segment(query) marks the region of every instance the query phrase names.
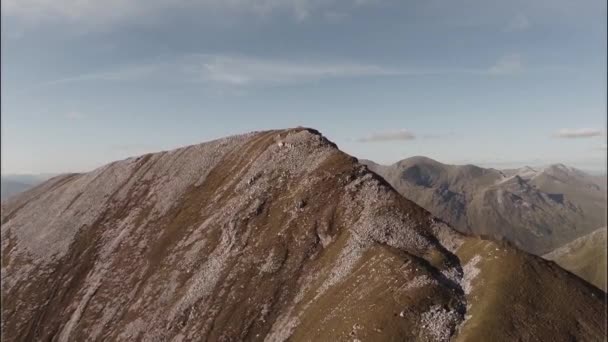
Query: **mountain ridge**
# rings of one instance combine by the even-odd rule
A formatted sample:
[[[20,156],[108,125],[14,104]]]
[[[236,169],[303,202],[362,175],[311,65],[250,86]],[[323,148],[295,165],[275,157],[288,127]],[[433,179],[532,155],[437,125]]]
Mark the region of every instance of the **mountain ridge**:
[[[604,210],[606,201],[605,188],[601,181],[576,169],[557,164],[538,170],[529,167],[503,170],[481,168],[473,165],[454,165],[444,164],[429,158],[417,156],[388,165],[368,164],[371,170],[381,175],[401,193],[461,231],[489,236],[499,240],[505,238],[531,253],[542,255],[605,224]]]
[[[244,134],[170,151],[134,157],[106,165],[88,173],[59,176],[2,203],[2,334],[5,341],[58,340],[246,340],[285,341],[345,339],[377,340],[464,341],[487,337],[497,341],[530,338],[558,340],[565,335],[589,340],[606,337],[604,293],[552,263],[505,244],[464,236],[402,196],[385,181],[314,130],[299,128]],[[513,278],[520,287],[513,292]],[[537,306],[544,307],[539,320]]]

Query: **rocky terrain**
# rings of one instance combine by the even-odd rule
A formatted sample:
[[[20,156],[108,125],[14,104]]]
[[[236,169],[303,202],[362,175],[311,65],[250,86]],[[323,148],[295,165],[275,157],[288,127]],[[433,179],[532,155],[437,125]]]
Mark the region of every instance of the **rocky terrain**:
[[[585,279],[605,291],[607,290],[607,272],[608,266],[607,262],[608,258],[606,245],[607,237],[607,231],[605,226],[589,234],[579,238],[559,248],[544,256],[546,258],[554,261],[564,268]]]
[[[485,236],[498,240],[507,240],[523,250],[539,255],[547,253],[606,224],[606,184],[598,177],[590,176],[579,170],[559,164],[537,170],[529,167],[509,170],[500,170],[469,165],[447,165],[425,157],[412,157],[388,166],[382,166],[369,161],[365,162],[370,169],[384,177],[397,191],[462,232]]]
[[[2,341],[482,341],[599,341],[607,339],[605,293],[551,262],[519,250],[506,243],[464,236],[393,190],[391,186],[314,130],[300,128],[288,130],[257,132],[115,162],[88,173],[59,176],[2,203]]]

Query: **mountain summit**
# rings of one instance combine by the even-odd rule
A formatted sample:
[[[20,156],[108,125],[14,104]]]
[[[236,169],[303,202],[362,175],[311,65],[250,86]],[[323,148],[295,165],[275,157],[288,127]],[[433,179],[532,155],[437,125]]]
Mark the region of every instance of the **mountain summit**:
[[[189,147],[114,162],[89,173],[59,176],[2,203],[2,336],[4,341],[242,341],[418,340],[423,341],[605,340],[606,294],[550,262],[518,250],[509,245],[461,235],[412,202],[399,195],[391,186],[314,130],[299,128],[239,135]]]

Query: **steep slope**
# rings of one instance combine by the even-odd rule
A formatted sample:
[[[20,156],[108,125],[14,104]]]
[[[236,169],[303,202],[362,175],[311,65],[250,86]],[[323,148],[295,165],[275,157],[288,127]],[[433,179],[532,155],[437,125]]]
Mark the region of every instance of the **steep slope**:
[[[401,193],[445,221],[464,232],[474,232],[475,227],[471,227],[468,216],[468,204],[471,200],[471,196],[488,186],[493,184],[502,178],[501,172],[490,169],[483,169],[472,165],[460,166],[455,166],[443,164],[429,158],[418,156],[403,160],[390,166],[381,166],[377,164],[366,163],[370,169],[383,177]]]
[[[607,261],[608,257],[606,248],[607,232],[606,227],[597,230],[585,236],[579,238],[567,244],[544,256],[547,259],[554,261],[564,268],[570,271],[600,288],[606,291],[607,287]]]
[[[185,341],[196,340],[219,341],[310,341],[355,340],[394,341],[408,340],[431,341],[488,339],[498,341],[529,340],[601,340],[606,338],[604,293],[548,261],[530,255],[505,245],[462,236],[393,190],[389,185],[312,129],[298,129],[253,133],[112,163],[90,173],[59,176],[2,204],[2,336],[4,341]]]
[[[542,255],[605,224],[606,194],[593,178],[578,170],[560,165],[552,166],[539,171],[528,167],[512,170],[485,169],[471,165],[446,165],[425,157],[413,157],[389,166],[369,164],[369,168],[381,175],[403,195],[420,205],[462,232],[488,236],[499,240],[506,239],[520,248],[538,255]]]

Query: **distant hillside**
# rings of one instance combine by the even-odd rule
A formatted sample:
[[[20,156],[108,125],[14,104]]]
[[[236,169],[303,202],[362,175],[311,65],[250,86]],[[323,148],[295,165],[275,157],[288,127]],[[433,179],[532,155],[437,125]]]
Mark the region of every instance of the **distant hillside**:
[[[525,250],[538,255],[542,255],[562,245],[605,225],[606,187],[598,177],[591,176],[579,170],[558,164],[538,170],[528,167],[509,170],[500,170],[469,165],[447,165],[425,157],[413,157],[388,166],[384,166],[367,162],[370,169],[383,177],[403,195],[452,225],[462,232],[488,236],[498,240],[505,239]]]
[[[462,235],[392,189],[386,182],[313,129],[297,129],[257,132],[115,162],[88,173],[59,176],[2,203],[2,341],[425,341],[601,341],[607,339],[605,293],[552,263],[503,243]]]
[[[2,179],[0,183],[1,192],[0,199],[4,200],[5,199],[13,195],[24,191],[32,187],[32,184],[23,183],[15,181],[7,180]]]
[[[607,237],[607,229],[604,227],[577,239],[565,245],[546,255],[545,258],[556,262],[564,268],[574,273],[592,283],[605,291],[607,290],[607,260],[608,258],[606,245]]]
[[[25,175],[15,174],[10,175],[4,175],[0,177],[0,184],[1,192],[0,199],[3,200],[9,197],[17,194],[27,190],[40,183],[54,176],[53,174]]]

